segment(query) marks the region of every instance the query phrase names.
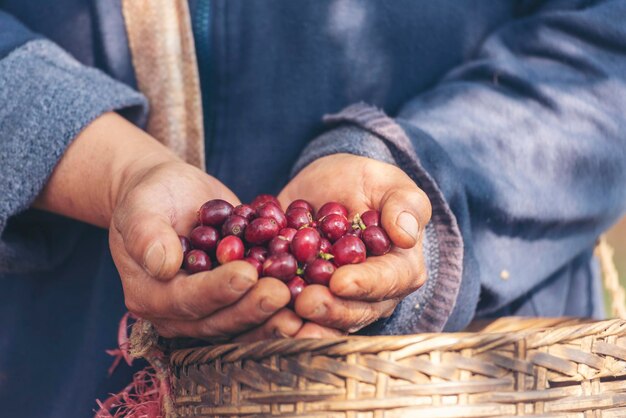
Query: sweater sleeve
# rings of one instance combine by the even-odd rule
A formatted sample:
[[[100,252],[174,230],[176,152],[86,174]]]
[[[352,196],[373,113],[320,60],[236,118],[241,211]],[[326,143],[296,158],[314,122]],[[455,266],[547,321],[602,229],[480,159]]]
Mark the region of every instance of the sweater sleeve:
[[[403,301],[392,318],[384,323],[380,333],[462,329],[475,315],[490,315],[545,284],[549,277],[593,246],[599,234],[621,217],[626,206],[626,17],[626,4],[621,1],[562,1],[536,5],[526,15],[502,27],[487,37],[472,59],[454,69],[433,88],[414,97],[392,117],[363,103],[326,118],[331,129],[307,147],[294,171],[322,156],[342,151],[376,158],[399,165],[427,192],[433,204],[433,217],[426,234],[425,257],[430,274],[425,286]]]
[[[42,189],[55,166],[72,140],[94,119],[107,111],[118,111],[134,122],[141,122],[147,110],[146,102],[142,95],[96,69],[83,66],[55,44],[30,31],[10,15],[0,11],[0,192],[2,196],[0,204],[0,272],[17,272],[32,269],[28,261],[38,250],[37,245],[32,243],[15,228],[6,228],[11,218],[27,209]]]

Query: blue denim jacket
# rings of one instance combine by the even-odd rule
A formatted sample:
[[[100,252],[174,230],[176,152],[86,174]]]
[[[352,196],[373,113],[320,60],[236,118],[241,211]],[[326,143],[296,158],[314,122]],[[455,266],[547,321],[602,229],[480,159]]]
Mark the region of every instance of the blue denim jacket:
[[[425,231],[425,255],[430,273],[426,285],[403,301],[392,317],[366,330],[370,333],[401,333],[462,329],[472,318],[506,315],[602,315],[599,283],[591,252],[597,236],[619,218],[626,206],[626,18],[624,1],[581,1],[395,0],[292,1],[190,0],[202,83],[206,131],[207,169],[246,201],[259,192],[277,193],[293,173],[320,156],[343,151],[399,165],[427,192],[433,204],[433,219]],[[125,368],[105,378],[110,361],[103,350],[115,346],[116,322],[124,310],[121,287],[108,250],[106,232],[71,220],[28,209],[68,144],[85,125],[102,113],[114,109],[140,125],[147,109],[144,98],[136,92],[119,0],[0,0],[0,95],[0,374],[0,402],[8,416],[85,416],[95,407],[93,400],[122,387],[129,378]]]

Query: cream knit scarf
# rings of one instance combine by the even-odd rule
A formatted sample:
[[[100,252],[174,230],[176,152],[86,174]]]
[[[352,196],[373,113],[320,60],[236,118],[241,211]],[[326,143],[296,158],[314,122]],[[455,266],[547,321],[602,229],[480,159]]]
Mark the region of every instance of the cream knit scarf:
[[[204,169],[204,137],[200,85],[190,16],[187,0],[122,0],[122,6],[132,59],[139,90],[147,97],[150,107],[147,131],[188,163]]]

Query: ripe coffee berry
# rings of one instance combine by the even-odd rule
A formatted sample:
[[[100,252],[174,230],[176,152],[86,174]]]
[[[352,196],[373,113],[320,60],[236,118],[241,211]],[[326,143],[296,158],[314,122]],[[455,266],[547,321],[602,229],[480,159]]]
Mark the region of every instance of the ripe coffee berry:
[[[189,252],[184,259],[184,267],[186,271],[192,274],[204,271],[207,271],[211,269],[211,261],[209,256],[204,252],[198,249],[189,251]]]
[[[286,282],[295,276],[298,267],[296,259],[290,254],[286,253],[276,254],[269,257],[263,264],[263,275],[265,276],[274,277]]]
[[[307,285],[305,281],[301,277],[297,276],[287,282],[287,286],[289,289],[291,295],[291,299],[288,305],[293,310],[295,306],[295,302],[297,298],[302,292]]]
[[[360,217],[362,222],[366,227],[373,226],[380,226],[381,224],[380,213],[377,211],[373,210],[369,210],[360,215]]]
[[[249,222],[244,217],[237,215],[233,214],[226,220],[222,226],[222,236],[234,235],[241,238],[244,234],[246,228]]]
[[[333,261],[338,267],[349,264],[357,264],[365,261],[366,257],[366,248],[363,242],[357,237],[346,235],[335,242],[331,249],[331,254],[334,256]]]
[[[316,218],[318,221],[328,215],[333,214],[343,215],[346,219],[348,215],[347,209],[344,206],[337,202],[328,202],[323,205],[319,210]]]
[[[244,245],[240,238],[232,235],[223,238],[218,244],[216,251],[216,258],[220,264],[224,264],[231,261],[239,260],[244,258],[244,252],[245,250]]]
[[[307,201],[302,199],[299,199],[294,201],[288,206],[287,211],[287,212],[292,209],[297,208],[302,208],[306,210],[313,215],[314,211],[313,206],[308,202]]]
[[[362,235],[363,230],[359,227],[358,226],[349,228],[345,235],[356,237],[360,239]]]
[[[280,208],[281,208],[280,202],[279,202],[277,198],[271,195],[267,194],[263,194],[256,196],[253,200],[250,205],[252,208],[256,210],[264,204],[269,202],[273,203]]]
[[[268,245],[269,253],[271,255],[283,253],[288,253],[290,248],[290,242],[285,238],[279,235],[271,239]]]
[[[218,240],[220,239],[220,235],[216,229],[210,226],[201,226],[203,225],[197,227],[192,230],[189,237],[191,244],[195,249],[199,249],[208,253],[212,253],[215,249],[217,245]]]
[[[378,226],[373,225],[368,227],[363,231],[362,235],[362,239],[367,249],[368,254],[375,256],[383,255],[389,252],[391,248],[391,242],[386,232],[382,228]]]
[[[245,231],[244,237],[248,243],[258,245],[267,242],[277,235],[280,229],[275,220],[271,218],[257,218],[251,221]]]
[[[292,228],[297,230],[310,225],[313,221],[311,213],[307,210],[303,208],[293,208],[287,211],[286,216],[288,227]]]
[[[258,274],[275,277],[287,283],[292,293],[292,303],[307,283],[328,286],[332,276],[339,266],[364,262],[367,256],[385,255],[392,248],[391,241],[382,227],[380,212],[369,210],[355,216],[352,222],[347,220],[348,209],[337,202],[328,202],[321,206],[316,215],[315,208],[308,202],[301,199],[291,202],[285,214],[277,199],[270,195],[258,195],[250,205],[244,204],[234,207],[229,203],[219,199],[209,201],[202,205],[197,214],[199,224],[193,229],[188,238],[179,236],[183,253],[183,268],[190,273],[209,270],[216,259],[221,264],[235,260],[244,259],[256,269]]]
[[[284,238],[289,242],[290,242],[294,239],[293,238],[297,232],[297,230],[293,228],[284,228],[280,230],[278,235],[283,237]]]
[[[235,215],[241,216],[241,217],[245,218],[248,222],[255,218],[256,216],[256,211],[249,205],[243,204],[234,208],[233,213]]]
[[[321,285],[328,286],[331,277],[335,270],[334,265],[329,261],[322,259],[316,259],[308,264],[305,269],[304,275],[309,284],[317,284]]]
[[[326,216],[321,220],[319,224],[319,228],[323,235],[329,240],[333,242],[342,237],[348,230],[351,226],[347,219],[343,216],[338,214],[333,213]]]
[[[220,199],[215,199],[209,201],[202,205],[198,212],[198,220],[200,224],[212,226],[221,226],[225,221],[233,212],[234,208],[230,203]]]
[[[281,208],[272,202],[269,202],[264,204],[257,209],[257,216],[261,217],[274,219],[278,225],[280,230],[287,227],[287,219]]]
[[[247,256],[251,258],[253,258],[257,260],[261,263],[265,262],[269,254],[268,250],[264,247],[256,246],[249,249],[248,252]]]
[[[323,237],[322,238],[320,244],[320,250],[319,250],[321,254],[327,254],[329,253],[332,246],[331,242],[327,239]]]
[[[291,252],[299,262],[306,263],[315,259],[318,255],[321,242],[321,237],[318,231],[313,228],[307,227],[299,230],[295,235],[291,243]]]

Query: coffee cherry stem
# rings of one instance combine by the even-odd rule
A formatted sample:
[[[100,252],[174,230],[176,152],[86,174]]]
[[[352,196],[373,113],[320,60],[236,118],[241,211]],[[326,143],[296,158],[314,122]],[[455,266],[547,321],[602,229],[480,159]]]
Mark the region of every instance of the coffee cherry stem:
[[[352,225],[353,229],[358,229],[365,230],[367,226],[365,224],[362,220],[361,216],[358,213],[354,216],[353,220],[353,224]]]
[[[327,261],[331,260],[335,257],[332,254],[328,253],[320,252],[319,255],[319,257]]]

